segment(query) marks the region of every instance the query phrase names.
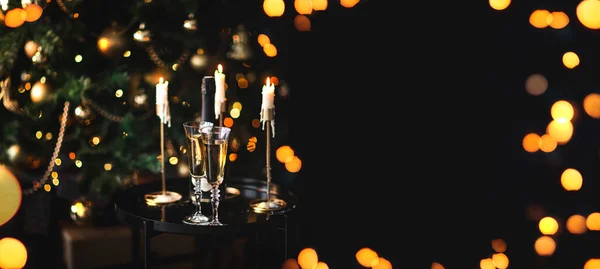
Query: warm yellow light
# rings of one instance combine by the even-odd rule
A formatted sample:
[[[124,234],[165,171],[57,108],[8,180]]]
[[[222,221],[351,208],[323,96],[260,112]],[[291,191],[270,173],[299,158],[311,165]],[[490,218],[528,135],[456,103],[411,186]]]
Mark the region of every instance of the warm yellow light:
[[[480,261],[480,269],[496,269],[496,266],[494,264],[492,259],[490,258],[485,258]]]
[[[284,14],[285,8],[285,4],[283,0],[264,0],[263,5],[263,9],[266,15],[270,17],[279,17]]]
[[[19,183],[17,179],[12,172],[8,170],[5,166],[0,165],[0,227],[12,219],[17,212],[21,204],[22,194],[21,188]]]
[[[600,259],[596,258],[590,258],[584,265],[584,269],[599,269],[600,267]],[[585,0],[588,1],[590,0]]]
[[[564,66],[570,69],[572,69],[576,67],[580,64],[580,59],[578,55],[574,52],[566,52],[565,54],[564,52],[562,59]],[[592,1],[597,1],[595,0],[590,0]],[[588,1],[590,1],[589,0],[585,0]]]
[[[492,261],[496,268],[501,269],[505,269],[507,268],[509,264],[509,260],[506,254],[502,253],[497,253],[492,255]]]
[[[574,109],[572,105],[567,101],[563,100],[559,100],[552,105],[551,110],[551,115],[554,120],[564,120],[569,121],[573,119],[574,115]]]
[[[559,226],[557,221],[553,218],[548,216],[541,219],[538,224],[540,232],[545,235],[554,235],[558,230]]]
[[[584,0],[579,3],[576,9],[576,13],[577,17],[581,23],[581,24],[590,29],[600,29],[600,0]]]
[[[22,268],[26,265],[28,257],[27,249],[22,242],[14,238],[7,237],[0,239],[0,268],[13,269]]]
[[[552,120],[548,125],[546,131],[558,144],[564,144],[568,142],[572,137],[574,128],[572,123],[570,121],[558,120]]]
[[[499,11],[504,10],[510,5],[511,1],[512,0],[489,0],[489,4],[492,9],[497,10]]]
[[[577,170],[572,168],[567,168],[561,175],[561,183],[564,189],[568,191],[577,191],[581,189],[583,181],[581,173]]]
[[[310,248],[306,248],[299,252],[299,254],[297,260],[301,268],[314,268],[318,263],[318,257],[317,253],[314,249]]]

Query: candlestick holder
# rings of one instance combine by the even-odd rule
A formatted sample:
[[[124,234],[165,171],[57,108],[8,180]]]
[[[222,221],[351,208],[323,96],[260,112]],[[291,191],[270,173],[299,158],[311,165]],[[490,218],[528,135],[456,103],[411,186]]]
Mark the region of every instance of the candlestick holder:
[[[161,163],[161,174],[162,190],[157,192],[153,192],[145,195],[144,197],[147,204],[151,206],[158,206],[170,204],[181,200],[182,195],[176,192],[168,191],[166,189],[165,161],[165,144],[164,123],[161,118],[160,125],[160,135],[161,157],[160,159]]]
[[[263,109],[263,115],[262,115],[264,123],[266,126],[266,180],[267,178],[266,187],[266,198],[260,199],[255,200],[250,203],[250,207],[257,213],[272,213],[281,210],[285,208],[287,204],[284,200],[274,197],[271,192],[271,182],[272,178],[271,171],[271,140],[272,126],[271,124],[274,119],[274,109]]]

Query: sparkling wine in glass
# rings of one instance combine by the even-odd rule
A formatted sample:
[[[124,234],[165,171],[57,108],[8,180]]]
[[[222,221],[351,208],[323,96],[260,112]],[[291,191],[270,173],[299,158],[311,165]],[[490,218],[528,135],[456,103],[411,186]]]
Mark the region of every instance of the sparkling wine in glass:
[[[188,162],[191,179],[191,187],[193,190],[193,199],[191,199],[195,206],[195,212],[191,215],[184,218],[183,222],[188,224],[201,225],[206,224],[211,220],[206,216],[201,213],[201,206],[203,187],[208,185],[206,179],[206,173],[204,156],[206,156],[204,144],[202,142],[201,129],[214,126],[211,122],[195,121],[190,121],[183,124],[188,143]]]
[[[231,129],[226,127],[221,127],[209,126],[201,129],[202,141],[206,155],[204,155],[206,164],[204,167],[207,181],[212,187],[211,192],[211,201],[213,214],[211,222],[207,225],[218,226],[226,225],[219,221],[219,204],[220,192],[219,187],[224,181],[225,168],[227,157],[228,142]]]

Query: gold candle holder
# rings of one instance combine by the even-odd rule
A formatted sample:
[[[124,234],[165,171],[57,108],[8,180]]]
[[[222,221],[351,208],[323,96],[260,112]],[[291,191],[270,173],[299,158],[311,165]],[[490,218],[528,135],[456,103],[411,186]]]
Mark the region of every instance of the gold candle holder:
[[[250,206],[255,212],[260,213],[268,213],[278,211],[283,209],[286,207],[286,203],[284,200],[274,197],[271,192],[271,182],[272,178],[271,171],[271,145],[272,127],[271,123],[274,119],[274,109],[263,109],[263,118],[266,129],[266,174],[267,180],[266,185],[267,199],[258,199],[251,202]]]

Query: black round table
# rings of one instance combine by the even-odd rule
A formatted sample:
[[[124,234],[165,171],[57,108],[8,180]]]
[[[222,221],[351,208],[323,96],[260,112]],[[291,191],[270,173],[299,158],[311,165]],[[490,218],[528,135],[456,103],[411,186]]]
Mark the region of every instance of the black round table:
[[[266,198],[266,181],[247,178],[227,178],[227,185],[222,187],[219,215],[221,222],[228,225],[222,226],[209,226],[191,225],[181,222],[184,218],[194,212],[194,207],[189,199],[189,179],[166,179],[166,190],[178,192],[185,197],[179,202],[163,206],[157,206],[147,205],[144,198],[145,194],[161,190],[161,182],[158,181],[132,187],[121,192],[115,196],[115,208],[117,217],[135,229],[142,228],[143,254],[144,268],[150,268],[150,238],[158,234],[165,233],[224,238],[256,233],[261,229],[273,226],[273,219],[282,217],[285,223],[284,228],[286,247],[285,256],[287,256],[287,214],[296,207],[296,197],[290,192],[277,185],[272,183],[271,188],[272,196],[285,200],[287,204],[284,209],[275,213],[257,213],[252,210],[249,205],[252,200]],[[202,212],[210,218],[211,210],[210,203],[206,203],[203,199]],[[136,241],[133,245],[134,262],[140,259],[136,256],[139,251],[135,246],[140,247]],[[210,196],[206,193],[203,198]],[[139,240],[134,237],[133,240]]]

